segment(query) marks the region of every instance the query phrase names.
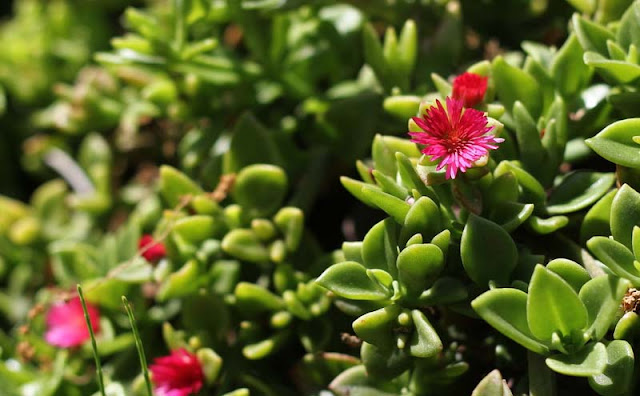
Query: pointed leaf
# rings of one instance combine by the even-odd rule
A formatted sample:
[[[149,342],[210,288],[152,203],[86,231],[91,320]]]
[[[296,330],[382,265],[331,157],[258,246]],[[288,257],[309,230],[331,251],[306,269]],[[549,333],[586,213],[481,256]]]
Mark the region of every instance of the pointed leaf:
[[[536,353],[544,355],[548,353],[548,348],[535,337],[529,328],[527,320],[527,294],[520,290],[508,288],[494,289],[484,293],[472,301],[471,305],[478,315],[503,334],[524,347]]]
[[[588,282],[580,289],[579,296],[580,300],[584,303],[588,313],[589,332],[593,334],[592,340],[600,340],[607,332],[619,310],[622,299],[630,286],[630,282],[625,279],[609,275],[604,275],[593,279]]]
[[[554,332],[559,332],[564,336],[570,336],[573,332],[583,329],[587,326],[588,314],[586,308],[570,285],[559,276],[540,265],[536,265],[529,287],[529,294],[527,302],[527,319],[531,332],[540,340],[550,341]]]
[[[607,351],[605,345],[598,342],[589,344],[579,351],[570,355],[560,354],[554,355],[546,359],[546,363],[549,368],[556,372],[566,375],[582,377],[587,377],[601,374],[607,366]]]
[[[324,271],[316,281],[320,285],[330,290],[339,296],[356,300],[383,300],[389,298],[391,295],[390,291],[371,279],[366,272],[366,268],[357,262],[342,262],[344,263],[335,264]]]

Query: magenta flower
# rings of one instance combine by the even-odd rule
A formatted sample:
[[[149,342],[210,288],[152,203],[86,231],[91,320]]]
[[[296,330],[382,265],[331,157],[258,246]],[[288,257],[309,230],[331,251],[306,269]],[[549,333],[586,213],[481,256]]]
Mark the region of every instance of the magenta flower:
[[[138,243],[139,248],[142,252],[141,254],[147,261],[154,262],[158,261],[166,256],[166,249],[164,245],[160,242],[156,241],[151,235],[145,233],[140,239]]]
[[[463,101],[446,97],[446,110],[440,101],[436,99],[436,105],[429,108],[422,117],[412,117],[413,121],[424,131],[418,132],[410,132],[413,142],[424,145],[422,153],[430,156],[432,161],[441,160],[436,169],[439,170],[446,166],[446,179],[454,179],[458,171],[463,172],[472,167],[474,162],[488,154],[489,150],[499,148],[496,144],[505,140],[488,133],[493,130],[494,126],[487,126],[487,117],[483,112],[470,108],[463,109]]]
[[[204,379],[204,374],[200,363],[195,355],[182,348],[172,351],[170,355],[156,358],[149,368],[152,374],[152,381],[155,385],[155,394],[158,396],[186,396],[195,394],[202,388]]]
[[[465,107],[473,107],[482,102],[487,89],[488,78],[473,73],[465,72],[454,79],[453,84],[452,97],[455,99],[459,99],[463,101]]]
[[[50,344],[55,346],[64,348],[80,346],[91,337],[90,336],[84,316],[82,305],[78,296],[66,302],[59,302],[52,305],[47,314],[46,319],[47,330],[45,334],[45,340]],[[87,309],[94,333],[98,333],[100,329],[100,314],[98,308],[88,303],[87,304]]]

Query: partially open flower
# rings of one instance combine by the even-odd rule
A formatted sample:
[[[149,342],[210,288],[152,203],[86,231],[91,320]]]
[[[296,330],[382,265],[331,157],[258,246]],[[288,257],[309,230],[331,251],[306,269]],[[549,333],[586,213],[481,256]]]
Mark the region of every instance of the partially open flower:
[[[158,396],[187,396],[195,394],[202,388],[204,380],[204,374],[201,364],[195,355],[182,348],[170,352],[172,353],[168,356],[164,356],[154,359],[154,363],[149,366],[152,376],[152,381],[155,386],[155,394]]]
[[[446,179],[454,179],[458,171],[464,172],[473,165],[475,161],[488,154],[489,150],[499,148],[496,144],[505,140],[489,133],[495,128],[487,125],[487,117],[483,112],[470,108],[463,109],[463,101],[451,98],[446,98],[446,110],[440,101],[436,100],[436,105],[429,108],[422,117],[412,117],[413,121],[424,131],[418,132],[410,132],[413,142],[424,145],[422,153],[429,155],[432,161],[440,160],[436,169],[439,170],[446,166]]]
[[[145,234],[140,238],[139,243],[139,248],[141,251],[141,255],[147,260],[151,262],[156,262],[165,257],[166,255],[166,249],[164,245],[160,242],[156,241],[151,235]]]
[[[45,339],[49,344],[63,348],[80,346],[90,338],[90,334],[85,320],[83,308],[78,296],[66,302],[55,303],[49,310],[46,317],[46,322],[47,330],[45,334]],[[100,329],[100,316],[98,308],[88,303],[87,304],[87,310],[94,333],[98,333]]]
[[[488,78],[472,73],[466,72],[454,78],[453,85],[452,97],[463,101],[465,107],[473,107],[482,102],[487,89]]]

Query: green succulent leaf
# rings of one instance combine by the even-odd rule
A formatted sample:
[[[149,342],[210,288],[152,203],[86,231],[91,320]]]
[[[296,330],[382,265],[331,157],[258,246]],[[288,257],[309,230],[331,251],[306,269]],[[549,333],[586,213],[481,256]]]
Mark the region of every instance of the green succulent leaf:
[[[365,342],[372,344],[380,348],[390,348],[394,346],[395,340],[393,329],[398,326],[397,317],[401,310],[399,306],[394,304],[366,314],[360,317],[353,322],[352,326],[357,336]]]
[[[539,354],[546,355],[549,351],[548,347],[534,336],[530,329],[527,320],[527,294],[521,290],[509,288],[504,288],[500,289],[494,289],[484,293],[471,302],[471,306],[478,315],[503,334],[528,349]]]
[[[580,232],[580,239],[582,243],[586,243],[587,240],[595,236],[606,236],[611,235],[610,222],[611,208],[613,200],[618,190],[612,190],[601,198],[600,200],[591,207],[585,216],[581,225]]]
[[[577,37],[581,45],[585,51],[594,51],[602,55],[606,55],[608,53],[606,44],[608,40],[615,40],[614,35],[609,30],[602,26],[583,17],[576,13],[572,18],[572,25],[575,31]]]
[[[532,116],[536,118],[541,114],[542,108],[542,93],[536,80],[528,73],[509,64],[500,55],[493,60],[492,67],[492,74],[498,96],[503,104],[508,110],[512,110],[516,101],[520,100]]]
[[[471,396],[512,396],[512,392],[500,374],[499,370],[495,369],[485,376],[478,384],[474,389]]]
[[[598,236],[594,237],[587,241],[587,246],[601,262],[617,275],[630,280],[635,285],[640,285],[640,273],[634,264],[635,257],[631,251],[622,244],[612,239]]]
[[[238,259],[256,263],[268,261],[270,257],[269,251],[262,243],[254,231],[247,229],[235,229],[227,233],[223,239],[221,245],[224,252]]]
[[[563,214],[578,211],[591,205],[603,196],[613,185],[615,181],[615,175],[612,173],[605,173],[582,171],[572,173],[565,177],[559,185],[553,191],[548,200],[547,212],[552,215],[559,214]]]
[[[232,192],[232,196],[237,203],[242,206],[245,211],[251,218],[262,217],[267,217],[273,215],[282,204],[284,198],[287,192],[288,186],[287,175],[281,168],[273,165],[263,164],[255,164],[244,167],[237,175]]]
[[[625,279],[609,275],[604,275],[593,279],[584,284],[580,290],[579,297],[587,309],[589,327],[587,331],[591,333],[593,340],[600,340],[607,332],[616,315],[618,314],[621,300],[630,286],[630,282]]]
[[[569,355],[561,354],[554,355],[546,359],[546,363],[549,368],[556,372],[566,375],[582,377],[588,377],[602,374],[606,367],[607,363],[607,349],[604,344],[598,342],[588,344],[578,352]]]
[[[439,336],[425,315],[420,310],[413,310],[411,313],[415,328],[409,347],[409,352],[412,356],[422,358],[428,358],[436,355],[442,351],[443,346]]]
[[[335,264],[326,270],[317,278],[316,282],[320,285],[330,290],[339,296],[350,299],[359,300],[383,300],[388,299],[391,295],[390,291],[369,277],[364,266],[356,262],[342,262],[344,263]]]
[[[619,189],[612,202],[611,207],[610,225],[611,229],[611,234],[616,241],[621,243],[631,250],[633,247],[633,229],[640,224],[640,194],[626,184]]]
[[[402,286],[406,287],[408,295],[416,297],[420,295],[426,289],[430,287],[444,268],[444,257],[440,248],[432,244],[415,244],[407,247],[399,253],[397,260],[398,278]]]
[[[508,284],[511,273],[517,264],[518,253],[514,242],[510,235],[500,226],[490,221],[471,214],[463,231],[460,248],[462,263],[467,273],[473,281],[485,287],[491,280],[504,284]]]
[[[626,84],[633,83],[640,78],[640,66],[626,61],[610,60],[599,54],[594,52],[586,52],[584,55],[584,63],[594,68],[606,78],[610,79],[620,84]]]
[[[540,265],[537,265],[531,279],[527,304],[527,321],[532,334],[540,340],[550,341],[554,332],[559,332],[564,336],[569,336],[576,331],[584,329],[588,323],[588,311],[574,290],[564,279]]]
[[[167,165],[160,166],[160,178],[159,185],[160,193],[170,207],[175,207],[181,202],[181,198],[190,195],[197,195],[203,192],[201,188],[192,180],[181,172],[174,168]]]
[[[633,137],[639,134],[640,126],[640,118],[633,118],[615,122],[606,127],[602,131],[592,138],[586,140],[586,144],[598,154],[604,158],[614,163],[632,168],[640,168],[640,145],[634,142]]]
[[[588,282],[591,278],[585,268],[573,261],[566,259],[554,259],[547,264],[546,268],[563,278],[567,283],[571,285],[574,290],[578,293],[584,284]]]
[[[640,3],[634,1],[626,11],[622,17],[617,32],[617,42],[625,49],[629,48],[630,45],[635,45],[636,47],[640,47]]]
[[[594,376],[589,377],[589,384],[599,395],[608,396],[623,395],[630,391],[633,378],[634,366],[634,353],[632,347],[628,342],[621,340],[613,340],[606,346],[607,356],[607,365],[602,373]]]

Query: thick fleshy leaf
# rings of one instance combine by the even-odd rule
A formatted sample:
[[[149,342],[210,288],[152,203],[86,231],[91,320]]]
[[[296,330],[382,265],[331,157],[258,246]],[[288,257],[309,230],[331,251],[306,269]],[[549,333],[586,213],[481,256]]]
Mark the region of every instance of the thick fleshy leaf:
[[[300,209],[293,207],[286,207],[279,210],[273,217],[273,222],[277,228],[285,237],[284,241],[288,252],[293,252],[297,250],[304,233],[304,213]]]
[[[361,358],[369,376],[374,378],[383,380],[385,379],[389,380],[395,378],[410,367],[412,360],[406,349],[399,349],[395,347],[385,349],[379,348],[371,344],[364,342],[360,350]]]
[[[262,243],[255,233],[251,230],[245,229],[234,229],[225,235],[221,245],[224,252],[238,259],[253,262],[264,262],[269,260],[269,251]]]
[[[612,123],[595,136],[585,141],[588,146],[605,159],[617,164],[632,168],[640,168],[640,146],[633,141],[633,137],[639,134],[640,126],[640,118],[633,118],[619,121]]]
[[[409,296],[417,297],[429,287],[430,287],[444,268],[444,257],[440,248],[432,244],[415,244],[407,247],[400,252],[397,259],[398,279],[405,288]]]
[[[574,332],[583,329],[587,326],[588,316],[586,308],[579,298],[578,295],[568,283],[558,275],[548,270],[541,265],[537,265],[531,279],[527,304],[527,321],[532,334],[541,340],[550,341],[554,332],[559,332],[564,336],[569,336]]]
[[[599,54],[594,52],[586,52],[584,55],[584,62],[588,65],[593,67],[606,78],[610,79],[619,84],[628,84],[633,83],[640,78],[640,66],[626,61],[610,60]]]
[[[190,260],[177,271],[171,274],[159,290],[156,297],[160,301],[165,301],[171,298],[183,297],[196,292],[201,283],[199,282],[200,274],[198,268],[198,263],[194,260]]]
[[[420,152],[417,146],[409,140],[391,136],[376,135],[372,145],[372,157],[375,165],[375,169],[391,177],[395,177],[397,171],[396,160],[396,152],[403,152],[407,157],[414,158],[420,157]]]
[[[610,225],[611,229],[611,234],[617,242],[621,243],[631,250],[633,247],[632,239],[634,227],[640,225],[640,193],[636,192],[633,188],[625,184],[619,189],[612,202],[611,209]]]
[[[573,261],[566,259],[554,259],[547,264],[546,268],[560,276],[569,284],[573,287],[574,291],[579,292],[583,285],[588,282],[591,278],[585,268]]]
[[[528,220],[534,210],[534,204],[524,204],[516,202],[502,202],[495,205],[490,212],[489,218],[494,222],[498,224],[508,232],[512,232],[522,224]]]
[[[520,201],[526,203],[532,203],[538,206],[542,206],[546,198],[546,193],[544,188],[536,178],[513,162],[507,161],[502,161],[497,165],[494,175],[497,177],[509,172],[513,173],[515,176],[521,189],[520,197]]]
[[[159,184],[160,194],[170,207],[176,207],[181,201],[182,197],[200,194],[204,191],[192,180],[181,172],[174,168],[167,165],[160,166],[160,175]]]
[[[515,130],[521,162],[526,170],[535,175],[546,165],[545,157],[546,153],[542,145],[539,132],[534,120],[527,109],[519,99],[513,104],[513,116],[516,126]]]
[[[402,311],[399,306],[393,304],[388,306],[366,314],[360,317],[353,322],[352,326],[357,336],[363,341],[374,345],[380,348],[389,348],[395,345],[395,337],[392,329],[398,326],[397,320],[398,314]]]
[[[598,260],[599,260],[618,276],[628,279],[635,285],[640,285],[640,273],[634,264],[635,257],[630,250],[620,243],[609,238],[601,237],[594,237],[587,241],[587,246],[594,254]]]
[[[415,330],[411,338],[411,341],[409,347],[409,352],[412,356],[422,358],[428,358],[434,356],[442,351],[443,346],[440,338],[427,318],[420,310],[413,310],[411,313]]]
[[[373,269],[381,269],[395,274],[397,253],[396,242],[396,234],[395,230],[397,226],[393,220],[389,218],[382,221],[373,226],[366,235],[362,243],[362,257],[366,268]]]
[[[582,58],[583,54],[583,50],[575,34],[571,34],[559,50],[554,58],[550,67],[550,73],[553,78],[560,93],[565,97],[569,97],[574,95],[586,85],[591,75],[589,67],[585,65]]]
[[[432,287],[422,293],[418,299],[419,303],[424,306],[449,304],[464,300],[468,297],[468,287],[463,282],[456,278],[448,277],[439,277],[434,283]]]
[[[632,384],[634,368],[634,353],[632,347],[628,342],[620,340],[614,340],[609,343],[606,348],[607,352],[607,364],[602,374],[596,375],[589,378],[589,384],[599,395],[610,396],[623,395],[628,393]]]
[[[576,13],[573,15],[572,24],[579,42],[585,51],[595,51],[603,55],[608,53],[606,44],[608,40],[615,40],[614,35],[606,28],[583,17]]]
[[[263,164],[254,164],[243,168],[237,175],[232,192],[232,195],[236,202],[241,205],[246,212],[251,218],[272,216],[281,205],[287,191],[288,185],[287,175],[281,168],[273,165]]]
[[[285,308],[285,304],[282,299],[263,287],[247,282],[241,282],[237,284],[234,294],[236,298],[236,303],[241,312],[246,315],[250,316],[266,312],[275,312]]]
[[[586,283],[580,290],[579,297],[587,309],[589,327],[587,331],[591,333],[593,340],[599,340],[606,334],[619,310],[621,301],[627,290],[631,286],[628,280],[614,276],[608,275],[604,275],[593,279]]]
[[[556,372],[566,375],[582,377],[588,377],[602,374],[607,364],[607,351],[605,345],[599,342],[589,344],[577,352],[569,355],[561,354],[554,355],[546,359],[547,366]]]
[[[404,226],[401,231],[399,243],[402,245],[413,235],[417,233],[421,234],[424,240],[429,240],[442,231],[442,222],[439,208],[430,198],[423,196],[414,202],[411,206],[404,221]]]
[[[615,181],[615,175],[612,173],[605,173],[581,171],[579,172],[574,172],[565,177],[559,185],[553,191],[548,200],[547,212],[553,215],[558,214],[563,214],[578,211],[587,207],[594,203],[607,192],[611,188]]]
[[[617,42],[625,49],[629,48],[630,45],[634,45],[638,48],[640,48],[640,3],[634,1],[621,18],[617,33]]]
[[[529,328],[527,320],[527,294],[520,290],[509,288],[503,288],[501,289],[494,289],[484,293],[472,301],[471,305],[475,311],[483,319],[503,334],[528,349],[536,353],[544,355],[548,353],[548,348],[535,337]]]
[[[614,330],[613,337],[617,340],[626,340],[631,342],[635,340],[640,334],[640,317],[637,313],[633,312],[626,312],[618,321]]]
[[[384,211],[398,223],[403,224],[410,207],[408,203],[401,199],[395,197],[382,191],[377,187],[369,185],[363,185],[361,192],[368,202],[370,202],[378,208]]]
[[[463,231],[460,248],[460,252],[463,265],[467,273],[473,281],[482,286],[487,286],[491,280],[504,284],[508,283],[511,273],[517,264],[518,252],[511,236],[500,226],[486,219],[471,214]]]
[[[472,392],[471,396],[512,396],[512,393],[500,374],[499,370],[495,369],[485,376],[478,384]]]
[[[524,71],[507,63],[500,55],[493,60],[492,67],[492,74],[495,84],[498,96],[507,109],[511,110],[515,102],[518,100],[522,101],[524,105],[532,116],[536,118],[540,115],[542,108],[542,95],[537,82],[533,77]]]
[[[342,262],[344,263],[335,264],[324,271],[316,281],[320,285],[330,290],[339,296],[356,300],[383,300],[391,297],[391,292],[369,277],[364,266],[356,262]]]
[[[172,232],[177,234],[185,241],[197,246],[206,240],[212,238],[223,236],[227,226],[218,221],[216,225],[216,221],[213,217],[206,215],[195,215],[186,217],[176,220],[173,226]]]
[[[568,225],[569,220],[567,216],[554,216],[547,218],[541,218],[537,216],[530,216],[527,221],[527,224],[535,233],[543,235],[552,233]]]
[[[610,224],[611,205],[618,190],[612,190],[604,196],[596,203],[589,210],[585,216],[581,225],[580,232],[580,239],[583,244],[592,237],[597,236],[606,236],[611,235]]]

